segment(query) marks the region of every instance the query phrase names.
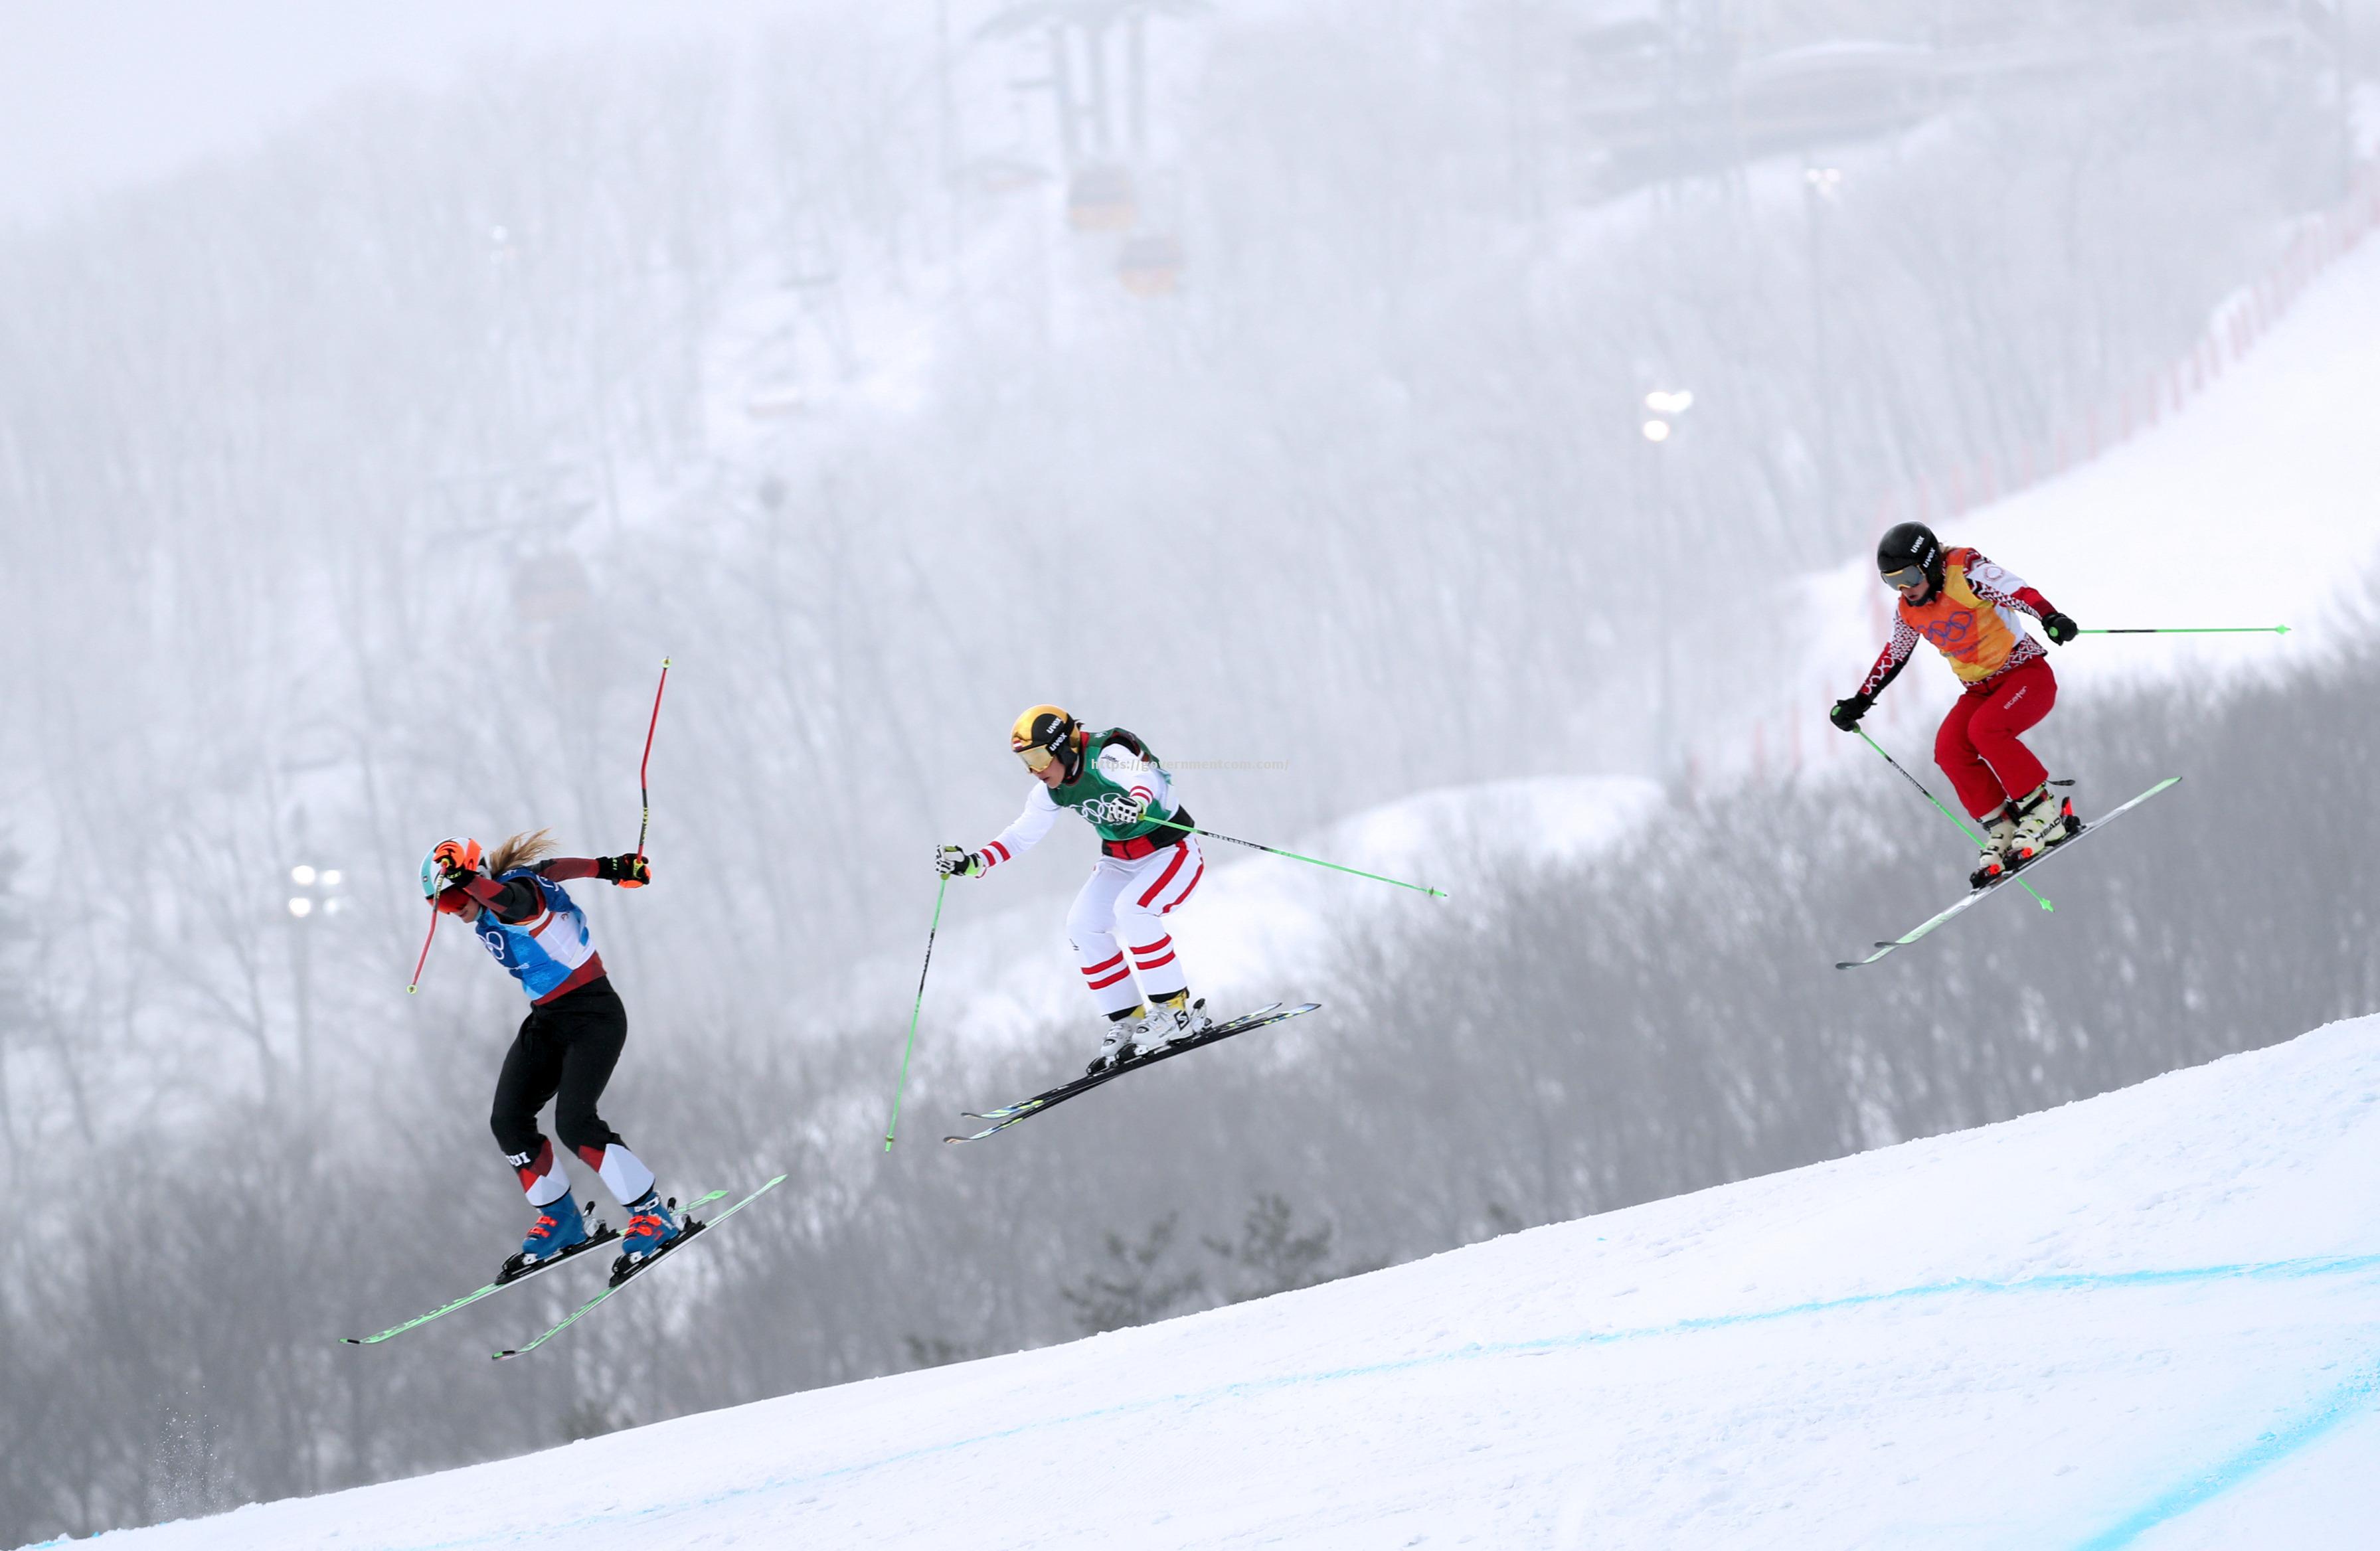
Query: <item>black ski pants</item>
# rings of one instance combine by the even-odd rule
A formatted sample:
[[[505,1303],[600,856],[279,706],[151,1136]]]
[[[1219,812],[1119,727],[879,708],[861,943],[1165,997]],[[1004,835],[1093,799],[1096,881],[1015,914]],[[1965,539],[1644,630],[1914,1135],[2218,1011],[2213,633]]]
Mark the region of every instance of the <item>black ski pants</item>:
[[[621,1054],[626,1033],[625,1009],[606,977],[598,978],[549,1003],[533,1006],[505,1057],[494,1095],[491,1126],[499,1145],[517,1168],[535,1158],[544,1145],[537,1116],[548,1100],[555,1100],[554,1122],[561,1143],[593,1166],[599,1166],[604,1148],[622,1140],[600,1117],[596,1106]]]

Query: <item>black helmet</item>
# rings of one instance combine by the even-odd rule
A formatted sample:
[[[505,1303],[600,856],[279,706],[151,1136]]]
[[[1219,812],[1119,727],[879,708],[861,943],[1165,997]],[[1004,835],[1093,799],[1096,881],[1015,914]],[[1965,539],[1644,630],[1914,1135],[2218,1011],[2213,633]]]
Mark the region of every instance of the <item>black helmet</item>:
[[[1888,586],[1898,588],[1911,583],[1921,573],[1931,589],[1939,589],[1944,580],[1944,549],[1936,534],[1924,524],[1909,522],[1894,526],[1881,538],[1876,557],[1879,574]]]

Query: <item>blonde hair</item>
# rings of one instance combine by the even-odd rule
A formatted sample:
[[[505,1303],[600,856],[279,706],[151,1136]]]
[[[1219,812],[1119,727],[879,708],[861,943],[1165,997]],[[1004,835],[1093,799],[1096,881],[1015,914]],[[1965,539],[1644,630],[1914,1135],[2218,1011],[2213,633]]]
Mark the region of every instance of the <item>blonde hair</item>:
[[[501,878],[507,872],[525,866],[531,866],[552,854],[557,845],[548,829],[541,828],[534,831],[514,834],[497,846],[488,859],[489,877]]]

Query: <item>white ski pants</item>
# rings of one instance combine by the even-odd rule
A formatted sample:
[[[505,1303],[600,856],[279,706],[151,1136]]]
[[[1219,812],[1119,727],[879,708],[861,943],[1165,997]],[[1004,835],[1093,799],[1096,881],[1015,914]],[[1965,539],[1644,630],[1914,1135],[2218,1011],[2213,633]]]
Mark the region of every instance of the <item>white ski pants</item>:
[[[1129,860],[1102,855],[1075,898],[1068,920],[1068,931],[1087,988],[1104,1015],[1129,1012],[1143,1001],[1183,992],[1188,985],[1162,918],[1190,895],[1203,876],[1204,859],[1196,836],[1145,857]]]

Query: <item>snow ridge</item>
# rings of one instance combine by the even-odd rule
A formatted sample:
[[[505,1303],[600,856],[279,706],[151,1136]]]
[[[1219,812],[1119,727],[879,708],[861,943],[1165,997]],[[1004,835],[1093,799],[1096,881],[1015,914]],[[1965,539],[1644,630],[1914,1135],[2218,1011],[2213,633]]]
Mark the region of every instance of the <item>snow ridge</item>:
[[[512,1460],[126,1533],[138,1551],[566,1546],[583,1551],[742,1543],[1000,1547],[1444,1545],[1755,1547],[2183,1546],[2353,1544],[2380,1510],[2380,1016],[2043,1113],[1491,1241],[1369,1275],[1062,1345],[810,1392],[642,1427]]]

